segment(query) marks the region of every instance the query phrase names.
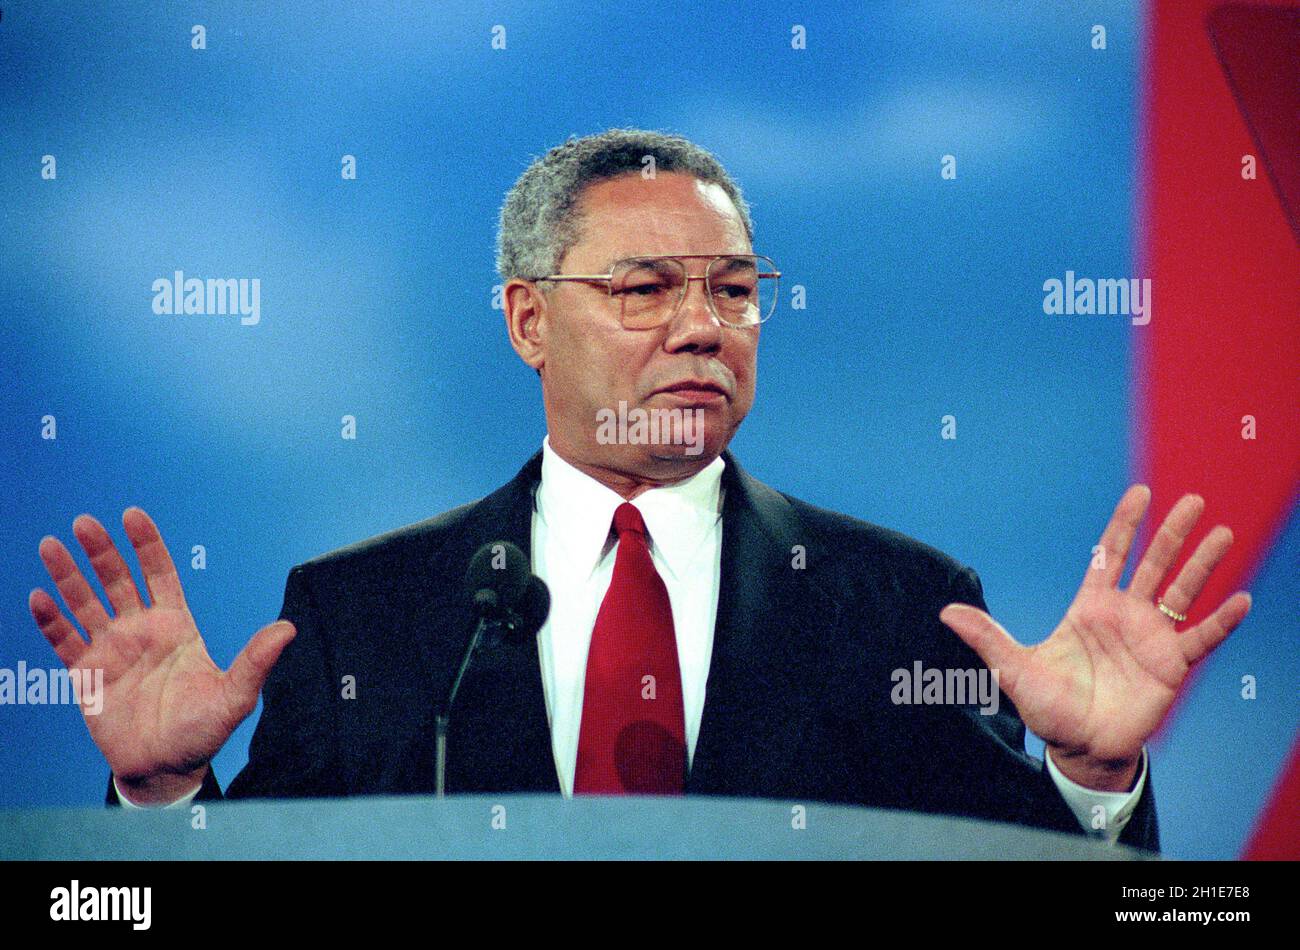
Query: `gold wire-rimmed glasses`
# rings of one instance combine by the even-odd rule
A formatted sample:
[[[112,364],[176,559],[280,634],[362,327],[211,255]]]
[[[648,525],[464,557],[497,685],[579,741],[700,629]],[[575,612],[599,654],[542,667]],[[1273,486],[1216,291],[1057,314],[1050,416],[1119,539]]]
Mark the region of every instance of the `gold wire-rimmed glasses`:
[[[736,327],[753,327],[767,320],[775,310],[780,273],[771,259],[762,255],[748,254],[698,255],[656,255],[625,258],[614,263],[608,274],[558,274],[524,279],[535,281],[564,281],[607,284],[611,299],[619,301],[621,323],[627,329],[653,329],[672,321],[678,313],[691,281],[702,281],[711,312],[725,325]],[[708,263],[702,275],[690,275],[685,261],[706,259]]]

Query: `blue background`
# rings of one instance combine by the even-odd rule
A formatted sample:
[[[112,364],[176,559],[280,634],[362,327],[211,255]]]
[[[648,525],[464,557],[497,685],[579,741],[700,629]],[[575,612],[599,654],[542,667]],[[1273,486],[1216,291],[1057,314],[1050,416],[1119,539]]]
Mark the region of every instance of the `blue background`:
[[[703,9],[589,3],[292,5],[274,12],[257,3],[90,4],[4,3],[0,37],[0,318],[3,329],[0,496],[0,666],[58,664],[26,612],[28,590],[49,584],[35,550],[47,532],[72,543],[71,519],[90,511],[126,546],[120,511],[138,503],[160,524],[213,657],[225,667],[252,633],[278,614],[286,571],[296,562],[481,496],[512,476],[545,435],[536,378],[513,354],[492,301],[495,221],[503,195],[531,159],[570,136],[626,125],[680,132],[715,152],[745,189],[757,225],[756,248],[782,267],[784,300],[763,333],[756,407],[731,447],[751,472],[784,492],[919,536],[980,570],[992,612],[1024,642],[1045,637],[1070,602],[1097,536],[1129,479],[1132,326],[1125,317],[1044,317],[1042,281],[1063,275],[1132,276],[1141,11],[1134,3],[715,4]],[[1255,614],[1204,670],[1152,760],[1166,852],[1189,858],[1237,854],[1298,723],[1295,621],[1300,528],[1293,523],[1254,584]],[[74,707],[0,707],[0,805],[89,804],[102,800],[107,771]],[[190,276],[261,278],[261,324],[245,328],[235,316],[155,316],[151,283],[180,269]],[[245,762],[253,716],[215,760],[223,783]],[[1260,700],[1237,699],[1242,672],[1261,677]],[[188,550],[205,545],[207,570],[188,570]],[[340,179],[341,155],[357,156],[357,180]],[[58,440],[38,437],[44,414],[57,416]],[[1092,24],[1107,26],[1107,50],[1090,49]],[[190,49],[190,27],[207,26],[207,50]],[[40,179],[42,155],[57,157],[58,180]],[[943,415],[957,417],[957,441],[939,439]],[[940,179],[942,155],[956,155],[958,179]],[[358,439],[340,439],[342,415],[357,417]],[[807,310],[788,307],[793,284],[806,287]],[[792,50],[790,27],[805,25],[808,49]],[[490,48],[493,25],[506,26],[507,49]]]

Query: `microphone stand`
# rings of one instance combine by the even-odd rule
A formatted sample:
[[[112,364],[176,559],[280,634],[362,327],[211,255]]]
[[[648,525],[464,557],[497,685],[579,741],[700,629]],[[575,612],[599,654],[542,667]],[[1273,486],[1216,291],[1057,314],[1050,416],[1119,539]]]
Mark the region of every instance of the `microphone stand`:
[[[436,717],[435,778],[435,793],[437,799],[445,798],[446,750],[450,713],[462,681],[484,631],[488,625],[500,622],[499,618],[488,619],[497,604],[496,593],[486,588],[476,593],[474,600],[479,616],[478,622],[468,645],[441,712]]]

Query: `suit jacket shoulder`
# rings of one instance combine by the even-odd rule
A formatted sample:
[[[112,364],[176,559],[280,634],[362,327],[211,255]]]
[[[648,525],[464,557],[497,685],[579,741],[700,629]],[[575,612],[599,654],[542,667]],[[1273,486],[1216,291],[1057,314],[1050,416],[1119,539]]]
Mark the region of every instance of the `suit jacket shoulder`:
[[[900,593],[944,591],[973,578],[974,572],[946,553],[922,541],[886,527],[814,505],[786,494],[780,493],[798,519],[805,525],[810,536],[817,538],[822,558],[831,561],[835,568],[826,573],[826,583],[842,585],[841,592],[850,596],[864,585],[873,586],[886,583]]]

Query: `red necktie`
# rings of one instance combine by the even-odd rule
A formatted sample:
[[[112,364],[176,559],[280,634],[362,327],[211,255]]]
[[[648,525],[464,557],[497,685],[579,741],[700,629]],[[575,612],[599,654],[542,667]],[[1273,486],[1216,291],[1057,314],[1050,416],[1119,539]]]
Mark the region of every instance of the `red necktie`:
[[[597,615],[588,655],[574,786],[574,794],[615,794],[681,795],[685,789],[686,749],[681,678],[669,594],[651,559],[645,525],[638,509],[625,501],[615,511],[613,524],[619,540],[612,580]]]

